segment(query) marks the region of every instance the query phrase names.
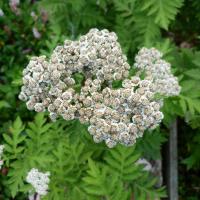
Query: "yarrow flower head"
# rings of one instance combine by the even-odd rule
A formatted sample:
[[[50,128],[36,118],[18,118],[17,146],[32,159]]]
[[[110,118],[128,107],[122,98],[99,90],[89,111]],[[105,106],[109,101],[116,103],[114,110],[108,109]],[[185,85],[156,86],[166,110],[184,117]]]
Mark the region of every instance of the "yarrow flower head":
[[[78,41],[74,41],[66,40],[62,46],[57,46],[48,61],[45,56],[33,57],[23,72],[23,84],[19,98],[26,102],[27,108],[38,112],[49,111],[50,118],[55,121],[58,116],[62,116],[66,120],[79,119],[80,122],[89,124],[88,132],[92,135],[95,142],[105,141],[108,147],[112,147],[119,143],[127,146],[133,145],[138,137],[141,137],[146,129],[153,129],[158,126],[164,116],[160,111],[161,103],[153,98],[160,87],[159,92],[165,95],[172,95],[178,94],[179,87],[176,79],[170,72],[170,66],[161,59],[161,53],[153,48],[153,50],[143,49],[136,57],[136,66],[139,72],[137,75],[128,78],[130,66],[125,55],[123,55],[120,45],[117,40],[116,34],[107,30],[92,29],[85,35],[81,36]],[[167,92],[162,90],[163,78],[165,82],[170,80],[173,91]],[[83,79],[80,91],[76,90],[77,83],[76,74],[83,75]],[[113,83],[117,81],[122,83],[121,88],[114,88]],[[146,70],[146,76],[144,80],[140,76],[140,70]]]
[[[4,145],[0,145],[0,170],[3,164],[2,156],[4,148]]]
[[[161,95],[168,96],[175,96],[179,94],[181,89],[181,87],[179,86],[177,77],[173,76],[171,72],[171,67],[170,63],[167,62],[162,59],[162,53],[160,53],[157,49],[153,48],[148,49],[146,48],[142,48],[138,53],[135,59],[136,62],[135,65],[139,70],[139,72],[140,72],[144,71],[146,75],[146,78],[151,79],[153,80],[154,90],[154,92],[160,93]]]
[[[47,194],[48,192],[48,185],[50,181],[49,176],[50,176],[50,172],[43,173],[38,171],[39,170],[34,168],[29,171],[27,176],[26,179],[27,182],[32,185],[35,191],[32,193],[36,192],[38,195],[43,196]]]

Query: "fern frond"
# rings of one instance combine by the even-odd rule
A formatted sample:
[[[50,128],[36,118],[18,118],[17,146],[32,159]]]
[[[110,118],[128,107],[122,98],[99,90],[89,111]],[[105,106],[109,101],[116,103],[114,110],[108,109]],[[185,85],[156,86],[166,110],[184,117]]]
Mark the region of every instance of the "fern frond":
[[[137,15],[137,17],[135,17],[135,23],[133,27],[136,34],[132,36],[136,43],[137,44],[140,46],[138,47],[145,46],[147,47],[154,46],[155,42],[160,38],[160,29],[158,25],[153,21],[152,17],[145,16],[145,13],[140,13],[142,14]]]
[[[50,135],[51,131],[52,123],[46,123],[46,118],[44,117],[44,113],[38,113],[35,117],[34,121],[28,123],[29,128],[26,129],[27,134],[28,138],[26,142],[28,147],[27,151],[31,152],[32,156],[36,155],[36,157],[39,156],[41,157],[43,155],[40,153],[48,153],[52,147],[52,146],[47,144],[50,142],[51,134]]]
[[[122,17],[126,19],[125,22],[126,20],[126,25],[132,25],[130,24],[134,22],[134,16],[133,14],[135,10],[134,10],[135,8],[136,0],[114,0],[114,5],[117,12],[119,12]]]
[[[100,169],[90,158],[88,161],[89,170],[87,171],[88,175],[89,176],[84,177],[83,180],[87,185],[85,188],[85,191],[90,194],[101,196],[106,195],[108,195],[109,192],[108,191],[107,185],[104,185],[107,183],[105,183],[107,175],[107,170],[106,168]]]
[[[163,132],[162,132],[158,129],[157,129],[152,132],[146,132],[143,136],[143,138],[138,140],[136,145],[136,149],[140,152],[142,153],[142,157],[146,157],[145,158],[154,160],[161,159],[160,150],[161,152],[161,146],[166,140],[166,138]]]
[[[166,192],[164,187],[158,188],[156,190],[155,185],[157,180],[156,179],[149,176],[147,172],[144,172],[140,178],[141,179],[137,179],[133,184],[134,198],[136,199],[147,200],[145,199],[153,200],[162,198],[166,197]]]
[[[140,154],[135,151],[135,147],[124,147],[120,145],[119,144],[116,148],[109,150],[107,154],[105,155],[104,159],[108,165],[110,169],[118,175],[121,180],[125,180],[132,181],[138,178],[141,174],[140,168],[138,165],[134,165],[135,162],[139,159],[140,155]]]
[[[83,178],[84,183],[85,181],[85,185],[84,189],[88,194],[93,195],[99,196],[106,199],[113,200],[127,200],[129,195],[129,194],[128,190],[124,188],[122,183],[121,181],[115,173],[110,173],[109,169],[105,167],[101,167],[96,163],[90,159],[89,158],[88,163],[89,168],[87,172],[87,176]]]
[[[157,24],[161,27],[167,30],[169,25],[170,21],[174,20],[177,13],[178,13],[179,9],[183,4],[183,0],[146,0],[142,2],[142,10],[147,11],[149,17],[150,16],[154,15],[154,20],[156,24]]]
[[[9,170],[8,177],[7,181],[6,182],[9,189],[13,198],[17,195],[17,193],[21,191],[22,190],[26,192],[29,190],[25,191],[25,186],[24,181],[25,179],[30,166],[29,166],[27,158],[22,158],[22,159],[14,161],[11,165]]]
[[[16,159],[19,154],[22,153],[25,147],[20,145],[25,139],[26,138],[25,134],[22,133],[25,127],[24,126],[20,118],[21,117],[17,117],[17,118],[14,122],[12,126],[10,127],[9,132],[11,133],[7,133],[3,134],[3,137],[5,141],[4,143],[5,145],[5,151],[9,156],[4,159],[9,162],[11,160]]]

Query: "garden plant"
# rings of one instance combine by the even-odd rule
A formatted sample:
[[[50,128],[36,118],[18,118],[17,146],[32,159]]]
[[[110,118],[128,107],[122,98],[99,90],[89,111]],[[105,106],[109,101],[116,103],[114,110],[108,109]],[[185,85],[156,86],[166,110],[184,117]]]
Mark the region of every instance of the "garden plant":
[[[5,200],[15,199],[20,200],[102,200],[144,200],[169,199],[165,177],[167,160],[163,148],[168,143],[171,123],[176,121],[178,134],[178,168],[179,178],[178,186],[179,198],[185,200],[198,200],[200,196],[200,180],[199,176],[200,158],[200,121],[200,40],[200,2],[196,0],[55,0],[8,0],[1,0],[0,5],[0,163],[0,199]]]

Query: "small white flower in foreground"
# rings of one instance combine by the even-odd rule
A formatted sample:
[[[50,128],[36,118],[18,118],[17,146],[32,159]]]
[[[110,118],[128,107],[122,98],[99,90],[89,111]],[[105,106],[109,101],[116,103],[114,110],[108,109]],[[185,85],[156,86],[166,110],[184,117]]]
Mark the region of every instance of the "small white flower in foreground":
[[[2,159],[1,161],[4,148],[4,145],[0,145],[0,170],[3,164],[3,160]]]
[[[0,7],[0,17],[3,17],[4,15],[4,13],[2,9]]]
[[[33,27],[32,31],[35,38],[37,39],[41,38],[41,35],[37,28]]]
[[[50,181],[49,176],[50,176],[50,172],[43,173],[38,171],[39,170],[34,168],[29,171],[27,176],[26,179],[27,182],[32,185],[35,190],[35,192],[39,195],[43,196],[47,194],[48,192],[48,185]]]
[[[31,17],[35,18],[36,17],[36,13],[33,11],[30,13]]]

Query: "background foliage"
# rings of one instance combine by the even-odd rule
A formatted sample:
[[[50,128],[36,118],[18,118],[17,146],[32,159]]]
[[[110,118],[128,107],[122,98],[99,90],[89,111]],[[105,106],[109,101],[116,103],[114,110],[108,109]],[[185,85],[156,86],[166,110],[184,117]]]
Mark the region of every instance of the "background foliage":
[[[179,137],[179,191],[182,199],[194,200],[199,199],[200,193],[198,171],[200,164],[200,138],[199,134],[200,126],[200,49],[200,4],[199,0],[96,0],[60,0],[22,1],[18,7],[20,13],[15,13],[11,8],[8,1],[4,0],[0,2],[0,8],[4,11],[4,16],[0,16],[0,128],[0,143],[5,143],[5,166],[0,173],[0,199],[9,199],[13,198],[18,199],[25,199],[29,186],[23,181],[29,168],[35,167],[52,172],[51,191],[46,199],[86,199],[90,200],[103,198],[108,200],[129,199],[152,199],[156,196],[160,197],[164,196],[163,190],[154,188],[156,180],[135,163],[139,156],[150,159],[155,160],[160,158],[160,146],[165,141],[168,134],[168,126],[171,121],[178,117]],[[163,111],[165,115],[164,123],[159,130],[152,134],[146,133],[143,140],[139,141],[136,146],[129,148],[118,146],[110,151],[102,144],[93,144],[84,126],[77,121],[65,122],[61,120],[52,124],[44,114],[37,115],[27,110],[23,102],[19,101],[17,97],[21,83],[21,72],[28,62],[30,56],[44,54],[48,56],[56,45],[67,38],[74,39],[87,32],[91,27],[105,28],[116,32],[123,50],[128,56],[130,65],[134,62],[134,56],[138,49],[143,46],[151,47],[153,46],[161,50],[168,61],[172,63],[173,71],[179,78],[182,89],[181,94],[177,97],[166,99]],[[38,36],[34,34],[33,27],[39,32]]]

